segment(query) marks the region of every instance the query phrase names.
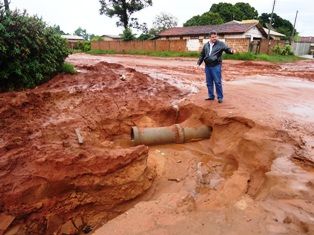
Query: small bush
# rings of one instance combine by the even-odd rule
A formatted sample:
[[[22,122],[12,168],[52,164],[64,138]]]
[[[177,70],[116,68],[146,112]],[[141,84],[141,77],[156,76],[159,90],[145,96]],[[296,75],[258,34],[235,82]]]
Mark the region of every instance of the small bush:
[[[6,12],[0,9],[0,91],[24,88],[30,88],[50,79],[54,74],[62,70],[64,60],[69,54],[66,41],[58,34],[54,28],[48,26],[42,20],[35,16],[29,16],[26,11],[22,12],[17,11],[11,12]]]
[[[85,41],[81,42],[78,42],[74,48],[75,50],[79,50],[85,52],[90,51],[91,49],[91,42],[89,41]]]
[[[126,28],[121,35],[123,41],[130,41],[136,39],[136,38],[131,29],[130,28]]]
[[[282,55],[286,56],[289,55],[293,55],[293,53],[292,49],[290,45],[280,46],[281,45],[277,45],[272,48],[272,52],[277,55]]]
[[[68,63],[64,63],[62,69],[62,71],[61,72],[69,74],[74,74],[78,72],[76,71],[74,66],[72,64]]]

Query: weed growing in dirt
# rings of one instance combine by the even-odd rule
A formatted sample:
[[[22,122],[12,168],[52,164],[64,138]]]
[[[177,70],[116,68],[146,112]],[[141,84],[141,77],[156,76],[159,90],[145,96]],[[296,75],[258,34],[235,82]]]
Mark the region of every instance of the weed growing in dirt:
[[[93,55],[110,54],[118,54],[113,50],[91,50],[86,53]]]
[[[75,68],[72,64],[68,63],[64,63],[62,68],[62,72],[68,74],[74,74],[78,72],[76,71]]]

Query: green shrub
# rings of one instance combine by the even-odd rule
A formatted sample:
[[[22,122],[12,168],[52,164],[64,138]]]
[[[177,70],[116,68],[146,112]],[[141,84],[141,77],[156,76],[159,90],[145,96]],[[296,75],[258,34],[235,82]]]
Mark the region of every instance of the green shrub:
[[[289,55],[293,55],[293,53],[292,49],[290,45],[280,46],[281,45],[277,45],[272,48],[272,52],[277,55],[282,55],[286,56]]]
[[[74,48],[75,50],[79,50],[85,52],[90,51],[91,49],[91,42],[89,41],[85,41],[81,42],[78,42]]]
[[[130,41],[136,39],[136,38],[131,29],[130,28],[126,28],[121,35],[123,41]]]
[[[74,74],[78,72],[76,71],[74,66],[72,64],[68,63],[64,63],[62,69],[62,71],[61,72],[69,74]]]
[[[92,41],[104,41],[103,37],[101,36],[93,36],[89,39]]]
[[[59,35],[53,27],[49,27],[42,20],[35,16],[29,16],[26,11],[22,12],[17,11],[5,13],[3,10],[0,10],[0,91],[23,88],[30,88],[49,80],[56,73],[62,70],[64,60],[69,54],[66,41]]]

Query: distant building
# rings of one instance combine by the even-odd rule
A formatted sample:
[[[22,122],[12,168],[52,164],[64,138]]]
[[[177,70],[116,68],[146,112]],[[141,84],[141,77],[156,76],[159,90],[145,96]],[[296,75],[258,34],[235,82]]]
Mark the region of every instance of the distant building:
[[[119,41],[123,39],[119,36],[113,35],[104,35],[100,36],[102,37],[104,41]]]
[[[61,35],[61,37],[67,40],[69,47],[73,49],[77,44],[77,43],[85,41],[84,40],[84,38],[80,36],[74,35]]]
[[[304,37],[305,36],[301,37],[300,38],[298,41],[298,42],[307,43],[314,43],[314,36],[308,36]]]
[[[252,40],[267,38],[267,34],[263,28],[258,21],[254,22],[247,22],[231,21],[226,23],[218,25],[193,26],[187,27],[177,27],[168,29],[161,32],[158,36],[158,40],[166,40],[195,39],[204,39],[209,38],[209,33],[212,31],[216,31],[221,39],[230,38],[249,38]]]
[[[314,58],[314,36],[308,36],[306,37],[300,37],[300,38],[299,42],[301,43],[310,44],[310,54],[313,55]]]
[[[209,38],[209,32],[216,31],[221,39],[232,38],[250,38],[251,41],[256,40],[266,39],[267,37],[268,30],[262,27],[258,20],[246,20],[244,21],[231,21],[223,24],[217,25],[194,26],[186,27],[177,27],[168,29],[161,32],[157,37],[158,40],[163,40],[198,39],[204,39]],[[279,33],[271,30],[271,38],[274,39],[279,40],[285,37],[285,35]]]

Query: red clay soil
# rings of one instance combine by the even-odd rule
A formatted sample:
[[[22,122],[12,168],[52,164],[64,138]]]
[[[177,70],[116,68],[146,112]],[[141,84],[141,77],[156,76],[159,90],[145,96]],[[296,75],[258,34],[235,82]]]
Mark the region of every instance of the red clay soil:
[[[194,68],[195,59],[166,59],[136,56],[93,56],[77,54],[69,57],[68,61],[73,62],[80,73],[73,75],[59,75],[49,82],[32,90],[0,94],[0,234],[82,234],[86,233],[105,234],[314,234],[314,221],[313,188],[314,180],[314,122],[314,87],[313,82],[314,62],[302,61],[291,64],[276,64],[251,62],[231,61],[224,62],[225,100],[223,104],[205,101],[206,93],[203,70]],[[130,141],[130,127],[136,125],[142,127],[168,126],[178,122],[184,126],[208,125],[214,128],[210,139],[181,145],[147,146],[134,147]],[[75,131],[78,127],[85,142],[80,146]]]
[[[128,136],[130,129],[144,113],[164,112],[155,119],[159,121],[175,112],[168,102],[180,98],[181,91],[161,81],[157,81],[132,69],[127,69],[120,65],[102,62],[95,65],[78,67],[84,71],[76,75],[59,75],[49,82],[35,89],[19,92],[0,93],[0,221],[8,221],[0,224],[0,235],[9,227],[12,234],[51,234],[55,232],[71,234],[78,229],[84,231],[123,212],[117,206],[141,194],[151,186],[155,173],[154,167],[147,166],[148,148],[144,146],[124,148],[114,143],[115,139],[128,139],[123,134]],[[84,139],[84,145],[79,145],[75,131],[78,127]],[[125,81],[121,80],[121,75],[125,76]]]

